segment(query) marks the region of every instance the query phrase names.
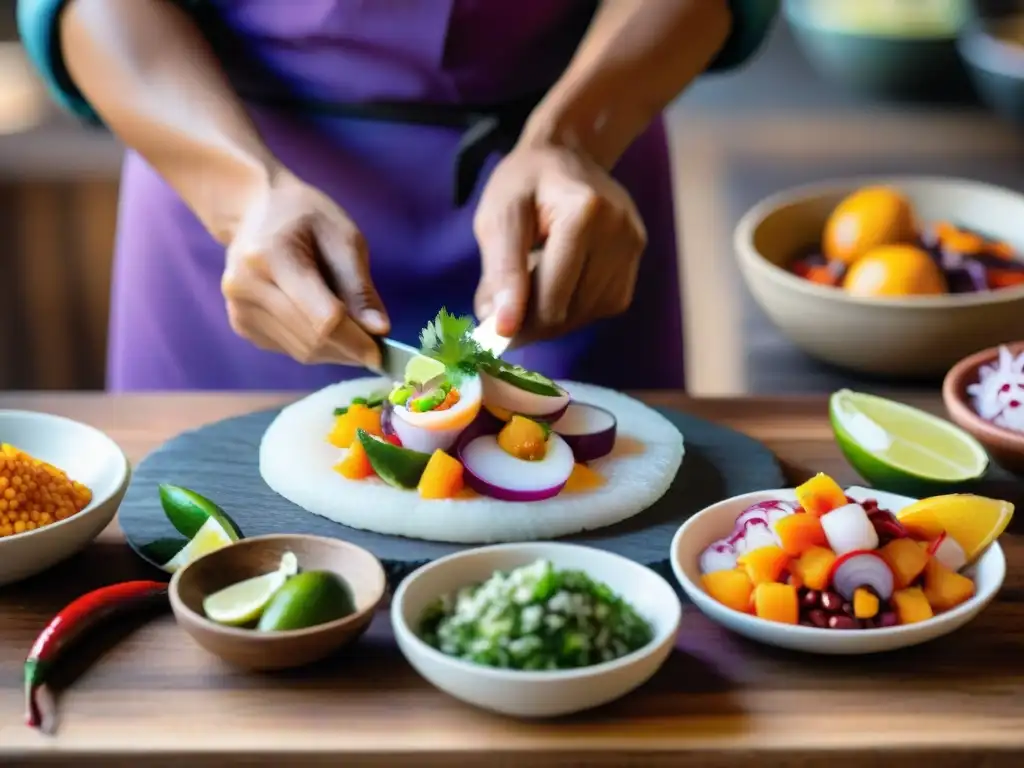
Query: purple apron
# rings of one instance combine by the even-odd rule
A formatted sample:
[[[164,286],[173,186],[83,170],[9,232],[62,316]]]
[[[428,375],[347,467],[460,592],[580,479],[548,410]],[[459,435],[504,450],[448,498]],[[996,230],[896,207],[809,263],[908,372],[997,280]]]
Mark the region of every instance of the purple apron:
[[[308,99],[342,104],[374,101],[485,104],[511,102],[549,87],[559,76],[577,46],[593,4],[583,0],[301,0],[215,0],[222,22],[232,31],[246,56],[269,72],[284,89]],[[391,318],[394,338],[415,344],[419,330],[442,306],[469,315],[480,272],[479,253],[472,231],[473,214],[483,185],[500,156],[491,153],[465,206],[453,202],[453,163],[464,134],[462,128],[344,117],[323,112],[292,110],[252,101],[249,109],[271,150],[299,176],[332,197],[355,221],[369,242],[372,275]],[[224,252],[170,188],[136,153],[128,152],[123,169],[113,283],[108,388],[114,391],[163,390],[310,390],[368,372],[343,366],[305,366],[281,355],[260,350],[231,332],[219,288]],[[683,386],[682,336],[670,166],[663,126],[659,121],[634,143],[615,169],[615,176],[633,195],[650,234],[633,307],[624,315],[567,336],[508,354],[508,358],[553,377],[576,379],[618,388],[678,388]],[[224,59],[234,81],[244,78],[232,61]]]

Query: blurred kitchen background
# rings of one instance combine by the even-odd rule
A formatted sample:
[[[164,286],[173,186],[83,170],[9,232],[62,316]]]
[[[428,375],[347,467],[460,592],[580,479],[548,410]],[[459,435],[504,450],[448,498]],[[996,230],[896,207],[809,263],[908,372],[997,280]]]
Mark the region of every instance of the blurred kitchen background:
[[[793,185],[851,175],[921,173],[977,179],[1024,191],[1024,132],[1013,119],[1024,114],[1024,65],[970,74],[960,51],[1001,45],[1012,63],[1024,58],[1024,6],[1011,0],[807,0],[788,3],[760,57],[741,72],[704,78],[670,109],[688,335],[686,354],[690,391],[703,395],[830,391],[842,385],[881,391],[934,386],[935,382],[892,383],[864,380],[813,361],[792,347],[753,305],[735,266],[731,233],[739,217],[760,198]],[[111,255],[115,227],[120,147],[103,131],[81,127],[52,108],[22,56],[14,21],[15,0],[0,0],[0,229],[5,270],[0,285],[0,389],[102,389]],[[996,27],[1001,42],[977,36]]]

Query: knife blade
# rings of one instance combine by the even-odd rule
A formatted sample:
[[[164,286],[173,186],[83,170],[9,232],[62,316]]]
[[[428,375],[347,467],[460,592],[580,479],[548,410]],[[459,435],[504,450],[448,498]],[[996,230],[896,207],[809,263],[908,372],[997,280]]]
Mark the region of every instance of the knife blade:
[[[381,369],[374,371],[388,377],[393,381],[400,382],[404,380],[406,367],[410,360],[420,355],[419,349],[387,337],[378,339],[381,353]]]

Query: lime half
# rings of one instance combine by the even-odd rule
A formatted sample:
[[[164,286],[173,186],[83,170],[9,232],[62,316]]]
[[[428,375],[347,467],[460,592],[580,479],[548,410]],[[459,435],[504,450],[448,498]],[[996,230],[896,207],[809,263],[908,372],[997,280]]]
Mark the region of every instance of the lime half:
[[[406,383],[412,383],[425,384],[432,381],[436,378],[444,375],[446,371],[445,365],[433,358],[423,355],[419,355],[409,360],[406,366],[404,374]]]
[[[282,556],[278,570],[236,583],[206,597],[203,602],[203,608],[207,618],[220,624],[231,626],[240,626],[256,621],[262,614],[266,606],[274,596],[298,570],[296,557],[293,553],[287,552]]]
[[[173,573],[193,561],[207,554],[230,544],[237,540],[222,527],[217,519],[210,517],[202,526],[191,540],[166,563],[160,567],[169,573]]]
[[[911,496],[929,495],[950,487],[980,478],[988,468],[988,457],[983,447],[967,433],[950,423],[919,409],[876,396],[843,389],[832,394],[829,403],[830,421],[839,447],[857,472],[875,488]]]

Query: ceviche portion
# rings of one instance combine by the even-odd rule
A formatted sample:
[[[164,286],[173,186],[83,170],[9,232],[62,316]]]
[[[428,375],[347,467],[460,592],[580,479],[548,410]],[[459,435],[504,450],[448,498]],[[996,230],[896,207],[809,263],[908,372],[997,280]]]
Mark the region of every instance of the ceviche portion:
[[[975,583],[963,571],[1004,531],[1012,515],[1012,504],[962,493],[920,500],[895,515],[872,500],[856,503],[830,476],[819,474],[796,489],[796,502],[772,500],[752,505],[737,517],[733,534],[710,545],[701,556],[702,585],[709,595],[730,608],[767,620],[831,630],[868,630],[921,622],[961,604],[975,595]]]
[[[377,478],[396,488],[416,491],[424,499],[451,499],[481,495],[504,501],[541,501],[562,493],[593,490],[605,481],[588,463],[610,455],[616,443],[617,418],[606,409],[572,400],[568,392],[546,376],[499,359],[484,351],[472,338],[473,322],[469,317],[455,317],[443,309],[420,335],[422,355],[408,364],[403,381],[368,398],[357,398],[337,409],[328,441],[347,452],[334,469],[350,481]]]

